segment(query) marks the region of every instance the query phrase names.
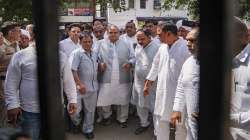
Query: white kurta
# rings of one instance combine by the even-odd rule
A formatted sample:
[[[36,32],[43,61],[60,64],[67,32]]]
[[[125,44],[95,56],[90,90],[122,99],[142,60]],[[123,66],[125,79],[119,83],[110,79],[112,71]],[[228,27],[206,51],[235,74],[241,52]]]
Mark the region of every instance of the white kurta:
[[[154,56],[155,56],[159,48],[159,44],[154,43],[156,42],[151,41],[144,49],[141,45],[137,45],[135,52],[136,61],[134,75],[134,80],[132,96],[131,101],[134,104],[139,106],[140,107],[150,109],[148,110],[152,111],[154,110],[155,98],[156,84],[157,82],[154,83],[150,90],[150,94],[148,96],[144,97],[143,92],[144,87],[144,83],[149,72],[151,68]]]
[[[183,64],[185,61],[190,55],[190,54],[187,48],[186,43],[183,39],[179,39],[171,46],[170,50],[167,44],[161,44],[161,46],[158,51],[155,57],[153,62],[152,67],[147,77],[148,80],[155,81],[158,76],[158,79],[156,93],[156,98],[155,105],[154,114],[161,117],[161,120],[165,121],[169,121],[171,113],[172,113],[173,105],[178,78]]]
[[[112,71],[111,78],[111,83],[100,83],[100,87],[98,99],[97,104],[97,106],[101,106],[118,105],[126,105],[129,103],[131,94],[131,83],[122,83],[122,85],[119,81],[119,65],[117,53],[114,45],[112,45],[113,53]]]
[[[195,56],[192,56],[187,59],[183,65],[178,81],[175,98],[174,102],[173,111],[178,111],[183,112],[185,107],[186,108],[188,116],[187,117],[187,140],[195,140],[197,139],[198,125],[196,119],[191,116],[192,113],[198,113],[198,109],[199,91],[199,66],[198,61],[193,57]],[[182,112],[182,119],[185,119],[185,117]]]
[[[82,46],[78,43],[76,45],[70,38],[66,38],[68,39],[65,39],[59,42],[59,49],[67,55],[67,57],[70,57],[71,52],[76,49]]]
[[[20,107],[25,111],[35,113],[40,113],[38,94],[38,89],[37,85],[38,81],[37,72],[37,63],[36,48],[32,46],[27,47],[27,48],[20,51],[13,55],[13,57],[8,68],[5,84],[5,99],[8,110],[15,108]],[[61,70],[60,72],[62,80],[61,83],[66,93],[67,98],[69,103],[77,103],[77,98],[76,89],[72,73],[71,72],[66,56],[60,53],[60,58]]]
[[[234,74],[234,84],[232,85],[234,90],[233,92],[231,104],[232,104],[231,109],[231,119],[232,123],[236,126],[235,124],[240,124],[240,126],[231,129],[232,135],[236,140],[240,139],[245,140],[249,140],[250,136],[250,132],[249,130],[250,124],[249,122],[250,118],[249,114],[250,108],[250,44],[248,44],[245,48],[240,54],[235,57],[233,62],[234,66],[233,72]]]

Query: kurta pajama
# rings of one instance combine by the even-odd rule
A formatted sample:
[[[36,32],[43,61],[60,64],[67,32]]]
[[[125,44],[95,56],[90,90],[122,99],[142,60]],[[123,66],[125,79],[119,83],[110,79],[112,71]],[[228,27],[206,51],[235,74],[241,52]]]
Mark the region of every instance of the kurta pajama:
[[[154,115],[156,115],[156,122],[155,131],[158,140],[168,140],[169,138],[169,123],[171,112],[172,114],[173,105],[178,78],[181,70],[181,68],[186,59],[190,56],[190,54],[187,48],[186,43],[183,39],[179,39],[173,44],[169,50],[169,46],[165,44],[161,44],[161,46],[158,51],[155,57],[153,62],[152,67],[147,77],[148,80],[155,81],[158,76],[158,79],[156,93],[156,99],[155,104]],[[176,137],[185,137],[184,125],[181,125],[179,129],[177,127]],[[161,126],[164,125],[164,127]]]

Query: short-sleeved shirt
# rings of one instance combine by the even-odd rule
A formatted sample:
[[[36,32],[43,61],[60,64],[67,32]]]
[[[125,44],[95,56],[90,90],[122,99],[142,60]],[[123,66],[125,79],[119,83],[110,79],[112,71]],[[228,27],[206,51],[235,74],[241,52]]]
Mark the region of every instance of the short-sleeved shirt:
[[[79,77],[81,82],[86,85],[86,93],[91,92],[96,92],[98,89],[97,74],[98,70],[97,55],[93,50],[90,54],[85,51],[84,49],[80,48],[79,48],[74,51],[73,51],[71,55],[72,59],[72,63],[71,68],[72,70],[77,71]]]

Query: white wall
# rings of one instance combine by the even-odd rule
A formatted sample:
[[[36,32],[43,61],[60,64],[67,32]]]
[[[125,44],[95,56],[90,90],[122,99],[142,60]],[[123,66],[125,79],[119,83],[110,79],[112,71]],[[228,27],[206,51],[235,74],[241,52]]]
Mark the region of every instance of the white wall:
[[[156,16],[154,17],[166,16],[185,17],[187,17],[187,11],[185,10],[172,10],[168,11],[162,10],[154,10],[153,5],[153,0],[147,0],[146,3],[146,9],[140,9],[140,0],[134,0],[135,2],[135,7],[134,9],[130,9],[126,11],[120,12],[115,13],[113,9],[111,8],[109,8],[107,12],[108,20],[109,23],[114,24],[120,27],[125,25],[126,22],[130,20],[132,20],[136,21],[136,17],[151,17]],[[128,0],[126,0],[127,6],[128,4]]]

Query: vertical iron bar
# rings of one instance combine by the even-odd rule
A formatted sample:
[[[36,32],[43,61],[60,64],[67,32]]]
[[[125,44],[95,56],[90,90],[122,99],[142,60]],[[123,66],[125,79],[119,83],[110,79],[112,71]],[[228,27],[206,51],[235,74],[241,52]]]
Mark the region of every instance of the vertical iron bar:
[[[40,104],[42,123],[42,135],[43,139],[48,140],[65,140],[63,117],[61,92],[60,91],[59,61],[58,50],[58,37],[57,39],[58,31],[58,27],[57,8],[58,0],[32,0],[33,4],[33,17],[35,22],[36,34],[36,41],[38,61],[38,71],[40,100]]]
[[[208,1],[200,0],[200,19],[201,35],[200,42],[201,40],[200,49],[201,66],[200,93],[200,108],[199,131],[199,140],[219,140],[228,139],[229,130],[228,128],[229,124],[228,118],[230,102],[231,82],[231,60],[232,30],[231,26],[232,16],[232,4],[231,0],[210,0]]]

